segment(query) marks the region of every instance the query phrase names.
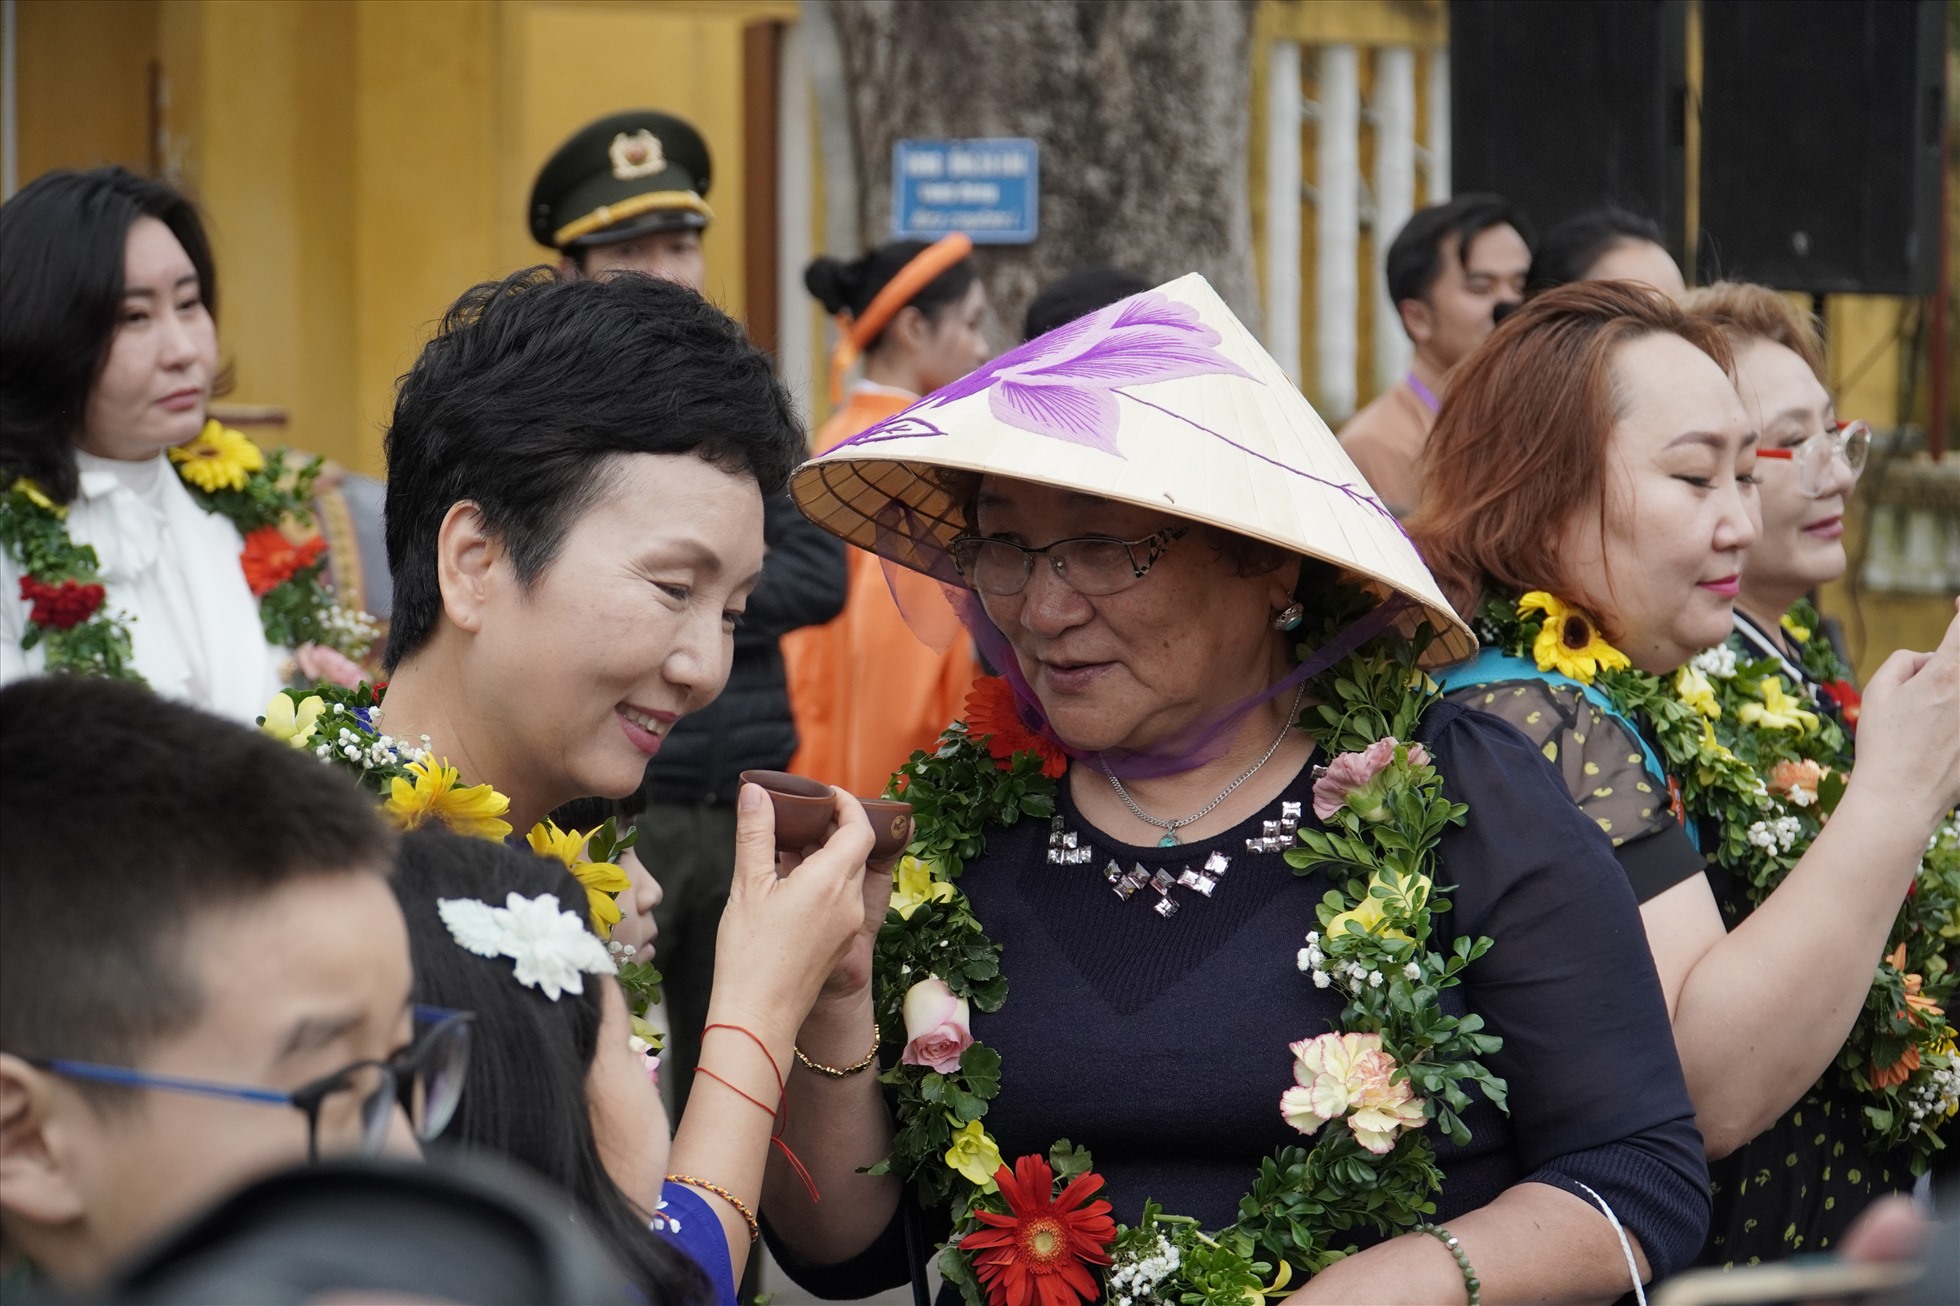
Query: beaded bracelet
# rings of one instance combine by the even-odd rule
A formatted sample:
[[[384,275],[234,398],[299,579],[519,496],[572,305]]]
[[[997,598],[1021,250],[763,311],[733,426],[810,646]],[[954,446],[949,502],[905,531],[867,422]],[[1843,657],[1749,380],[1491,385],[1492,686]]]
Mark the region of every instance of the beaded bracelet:
[[[1471,1264],[1458,1239],[1445,1228],[1433,1223],[1424,1222],[1414,1226],[1415,1231],[1428,1234],[1439,1240],[1451,1254],[1463,1274],[1468,1295],[1469,1306],[1480,1306],[1480,1281],[1476,1275]]]
[[[804,1054],[800,1048],[795,1048],[794,1053],[798,1062],[807,1068],[826,1077],[841,1079],[858,1073],[872,1066],[876,1060],[881,1040],[881,1029],[874,1020],[873,1033],[870,1049],[862,1059],[846,1067],[833,1067],[816,1062]]]
[[[752,1246],[760,1238],[759,1224],[756,1216],[750,1208],[730,1191],[716,1184],[694,1176],[682,1174],[669,1174],[664,1177],[667,1182],[679,1183],[698,1188],[719,1197],[731,1206],[742,1218],[747,1225]]]

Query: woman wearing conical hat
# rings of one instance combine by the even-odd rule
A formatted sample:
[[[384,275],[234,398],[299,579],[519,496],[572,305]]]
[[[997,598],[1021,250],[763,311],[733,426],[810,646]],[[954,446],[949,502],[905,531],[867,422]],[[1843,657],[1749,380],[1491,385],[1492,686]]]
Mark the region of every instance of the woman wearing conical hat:
[[[857,794],[875,794],[914,751],[931,746],[942,726],[955,715],[976,670],[970,640],[949,620],[929,640],[908,629],[902,606],[933,599],[931,580],[885,566],[874,553],[850,550],[847,605],[834,620],[785,634],[781,643],[799,742],[790,769]],[[826,256],[811,262],[804,275],[808,288],[837,320],[840,334],[831,369],[833,414],[816,432],[812,447],[819,455],[984,363],[989,354],[981,326],[988,302],[971,257],[972,240],[957,234],[929,245],[916,241],[890,242],[848,262]],[[859,357],[863,374],[846,388],[843,377]]]
[[[917,838],[890,886],[867,887],[866,930],[800,1031],[784,1132],[824,1194],[814,1205],[787,1169],[769,1175],[763,1219],[790,1274],[825,1297],[859,1296],[941,1268],[944,1300],[1067,1306],[1077,1298],[1175,1302],[1183,1293],[1423,1302],[1609,1297],[1687,1262],[1704,1236],[1706,1168],[1635,903],[1604,835],[1577,811],[1536,749],[1510,725],[1442,702],[1423,668],[1468,655],[1476,643],[1319,418],[1202,279],[1189,276],[1034,340],[799,469],[791,491],[815,522],[893,562],[938,579],[1001,678],[978,683],[962,722],[896,780],[918,814]]]

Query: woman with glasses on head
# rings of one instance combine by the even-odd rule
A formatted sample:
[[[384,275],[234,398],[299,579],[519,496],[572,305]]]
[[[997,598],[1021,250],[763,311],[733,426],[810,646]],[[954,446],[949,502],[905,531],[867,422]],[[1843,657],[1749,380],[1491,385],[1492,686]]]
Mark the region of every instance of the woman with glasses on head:
[[[1819,702],[1856,722],[1858,693],[1821,628],[1807,597],[1844,574],[1847,564],[1843,542],[1847,501],[1867,461],[1872,433],[1864,421],[1840,422],[1822,378],[1825,360],[1815,324],[1776,291],[1746,283],[1722,282],[1690,292],[1683,304],[1691,315],[1716,326],[1733,349],[1735,386],[1758,438],[1756,480],[1762,532],[1747,554],[1735,603],[1732,647],[1744,658],[1774,658],[1786,676]]]
[[[993,1304],[1227,1294],[1313,1302],[1462,1302],[1607,1297],[1684,1263],[1702,1242],[1705,1170],[1632,901],[1606,847],[1511,728],[1438,701],[1420,667],[1473,647],[1396,524],[1286,377],[1199,276],[1112,304],[1024,345],[798,470],[791,493],[824,528],[944,584],[999,677],[980,682],[960,723],[898,778],[920,821],[908,861],[799,1032],[785,1135],[823,1189],[818,1205],[773,1161],[763,1211],[779,1263],[820,1297],[856,1297],[943,1269],[942,1304],[981,1292]],[[1508,1083],[1508,1114],[1497,1109],[1486,1072]]]
[[[1960,620],[1934,654],[1895,653],[1874,676],[1863,712],[1860,765],[1845,780],[1840,733],[1778,665],[1728,648],[1734,598],[1762,548],[1757,482],[1798,469],[1761,456],[1760,440],[1797,443],[1797,418],[1776,419],[1796,401],[1820,427],[1829,414],[1820,391],[1738,398],[1726,333],[1637,286],[1607,282],[1560,287],[1526,302],[1460,370],[1431,442],[1432,493],[1411,523],[1412,535],[1461,611],[1475,614],[1485,646],[1475,659],[1440,674],[1453,699],[1518,725],[1559,771],[1576,806],[1605,831],[1636,894],[1714,1178],[1715,1215],[1705,1259],[1736,1264],[1828,1248],[1875,1194],[1911,1184],[1910,1160],[1946,1117],[1951,1049],[1937,999],[1952,982],[1941,957],[1960,873],[1949,813],[1960,794]],[[1938,884],[1917,900],[1947,914],[1918,920],[1906,899],[1925,858]],[[1841,467],[1820,488],[1840,494],[1849,478]]]

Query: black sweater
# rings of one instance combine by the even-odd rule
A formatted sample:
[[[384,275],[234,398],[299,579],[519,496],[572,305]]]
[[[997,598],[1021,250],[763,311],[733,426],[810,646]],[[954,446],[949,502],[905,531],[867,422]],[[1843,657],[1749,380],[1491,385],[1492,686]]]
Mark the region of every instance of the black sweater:
[[[1314,989],[1294,960],[1328,884],[1323,874],[1296,876],[1277,854],[1247,854],[1244,842],[1278,805],[1222,837],[1167,850],[1114,844],[1080,819],[1063,786],[1061,813],[1097,853],[1088,865],[1049,865],[1044,821],[990,832],[986,854],[961,876],[977,916],[1002,948],[1009,998],[999,1013],[974,1016],[973,1035],[1003,1055],[1003,1087],[985,1120],[1008,1161],[1065,1137],[1091,1149],[1119,1221],[1134,1222],[1146,1196],[1211,1228],[1229,1223],[1262,1155],[1302,1138],[1280,1117],[1279,1096],[1292,1081],[1288,1043],[1328,1031],[1340,1015],[1338,991]],[[1510,1085],[1508,1117],[1480,1098],[1463,1115],[1473,1140],[1462,1149],[1436,1137],[1445,1182],[1436,1199],[1438,1222],[1487,1204],[1512,1185],[1529,1180],[1601,1195],[1640,1242],[1657,1277],[1685,1265],[1699,1249],[1708,1223],[1707,1170],[1637,906],[1604,834],[1574,808],[1556,773],[1525,737],[1498,719],[1443,703],[1429,711],[1420,732],[1444,777],[1447,795],[1471,806],[1467,824],[1442,836],[1437,883],[1452,884],[1453,910],[1436,918],[1438,952],[1458,935],[1490,935],[1496,944],[1444,998],[1451,1011],[1476,1010],[1505,1044],[1488,1065]],[[1155,915],[1149,889],[1119,901],[1100,873],[1109,858],[1151,869],[1201,865],[1214,849],[1231,856],[1231,867],[1209,901],[1179,889],[1184,906],[1169,920]],[[898,1221],[885,1237],[853,1261],[817,1268],[776,1253],[793,1278],[821,1297],[862,1296],[906,1280],[906,1249]],[[1312,822],[1310,765],[1288,789]]]

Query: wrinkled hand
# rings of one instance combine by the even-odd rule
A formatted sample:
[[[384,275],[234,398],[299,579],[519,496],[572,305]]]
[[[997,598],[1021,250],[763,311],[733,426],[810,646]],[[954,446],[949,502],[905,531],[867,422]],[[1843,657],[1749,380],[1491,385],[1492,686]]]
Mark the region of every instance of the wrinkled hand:
[[[862,884],[862,917],[857,934],[822,985],[821,996],[825,1001],[854,998],[869,988],[872,978],[873,951],[877,935],[888,913],[893,886],[893,871],[903,853],[902,848],[900,853],[889,858],[868,861]]]
[[[1853,775],[1916,816],[1932,818],[1960,803],[1960,617],[1953,619],[1939,647],[1928,654],[1900,649],[1885,660],[1867,685],[1859,717],[1858,760]]]
[[[802,855],[778,855],[774,846],[774,809],[759,786],[744,784],[739,798],[735,863],[730,895],[717,936],[715,1001],[792,1034],[800,1026],[827,978],[862,938],[868,892],[865,863],[874,839],[860,804],[849,795],[834,790],[836,826],[823,845]]]

